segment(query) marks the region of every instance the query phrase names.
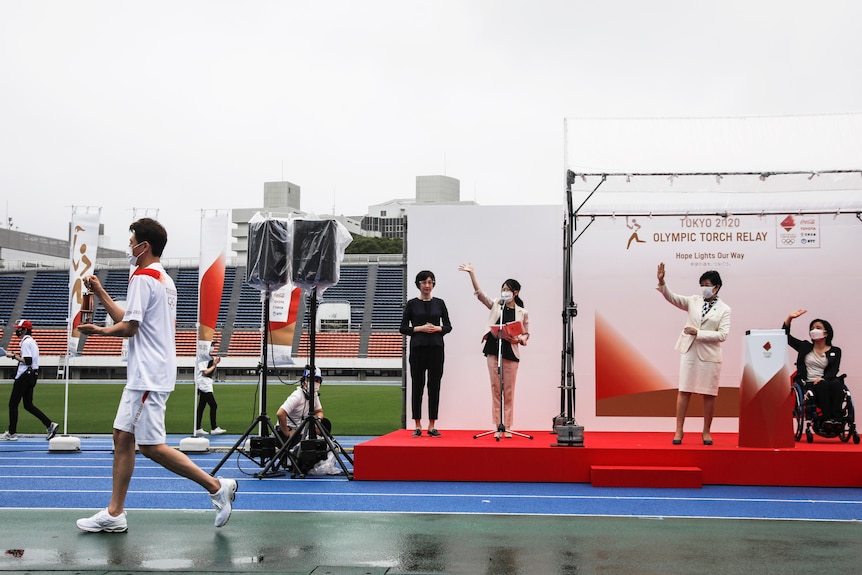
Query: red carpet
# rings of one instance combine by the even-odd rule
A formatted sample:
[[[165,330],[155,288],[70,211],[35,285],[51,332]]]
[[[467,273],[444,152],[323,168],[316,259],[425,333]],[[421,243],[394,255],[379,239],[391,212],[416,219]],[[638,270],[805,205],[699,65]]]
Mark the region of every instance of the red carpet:
[[[584,432],[584,447],[553,447],[557,436],[547,431],[519,431],[533,435],[533,440],[517,437],[496,441],[492,435],[473,439],[481,431],[441,430],[442,437],[412,437],[412,430],[401,430],[356,445],[354,449],[354,477],[358,480],[551,482],[591,483],[598,486],[658,487],[696,487],[705,484],[788,486],[862,487],[862,446],[816,436],[813,445],[804,441],[786,449],[737,447],[737,434],[713,433],[714,446],[703,446],[699,433],[687,433],[681,446],[671,445],[672,433],[638,432]]]

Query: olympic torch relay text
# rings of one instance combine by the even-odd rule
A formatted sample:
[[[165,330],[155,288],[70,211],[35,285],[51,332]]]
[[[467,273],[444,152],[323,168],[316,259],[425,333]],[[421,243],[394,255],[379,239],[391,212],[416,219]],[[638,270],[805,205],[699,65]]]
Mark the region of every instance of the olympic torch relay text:
[[[657,232],[653,234],[653,241],[657,243],[685,243],[708,242],[767,242],[768,232],[749,232],[737,231],[735,232]]]

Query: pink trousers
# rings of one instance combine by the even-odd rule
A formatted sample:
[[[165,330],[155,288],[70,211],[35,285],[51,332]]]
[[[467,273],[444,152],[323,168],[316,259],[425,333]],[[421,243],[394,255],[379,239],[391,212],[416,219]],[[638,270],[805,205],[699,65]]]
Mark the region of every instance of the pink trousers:
[[[503,359],[502,364],[503,386],[503,423],[507,431],[511,429],[513,422],[514,394],[519,362]],[[496,355],[487,355],[486,359],[491,384],[492,406],[492,421],[498,426],[500,422],[500,379],[498,371],[498,361]]]

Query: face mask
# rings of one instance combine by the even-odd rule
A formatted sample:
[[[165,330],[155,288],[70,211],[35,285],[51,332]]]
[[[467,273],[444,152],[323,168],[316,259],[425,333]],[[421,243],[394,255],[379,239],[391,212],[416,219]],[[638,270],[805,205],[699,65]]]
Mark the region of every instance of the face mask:
[[[712,297],[713,295],[713,291],[714,287],[712,286],[701,286],[703,298],[708,299]]]
[[[133,247],[128,247],[126,250],[126,254],[128,262],[129,262],[130,266],[136,266],[137,264],[138,256],[133,255],[133,251],[145,242],[141,242]]]
[[[501,294],[501,300],[505,302],[507,302],[511,301],[513,296],[513,292],[509,291],[502,291]]]
[[[825,331],[820,329],[813,329],[809,332],[812,340],[815,340],[824,339],[825,335]]]
[[[309,398],[308,384],[307,382],[302,382],[301,387],[306,398]],[[314,390],[317,393],[319,393],[321,382],[316,380],[315,379]]]

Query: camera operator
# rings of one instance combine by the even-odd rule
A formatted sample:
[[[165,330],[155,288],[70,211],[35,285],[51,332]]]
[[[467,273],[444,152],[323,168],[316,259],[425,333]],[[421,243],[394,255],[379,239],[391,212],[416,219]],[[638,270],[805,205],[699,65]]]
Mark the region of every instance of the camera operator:
[[[307,368],[303,373],[299,387],[289,395],[277,412],[278,426],[277,431],[286,439],[290,438],[303,421],[309,414],[309,403],[311,390],[309,391],[310,370]],[[314,415],[321,420],[321,424],[328,428],[329,421],[325,419],[319,395],[319,389],[323,379],[319,368],[315,368],[314,378],[314,409]]]

